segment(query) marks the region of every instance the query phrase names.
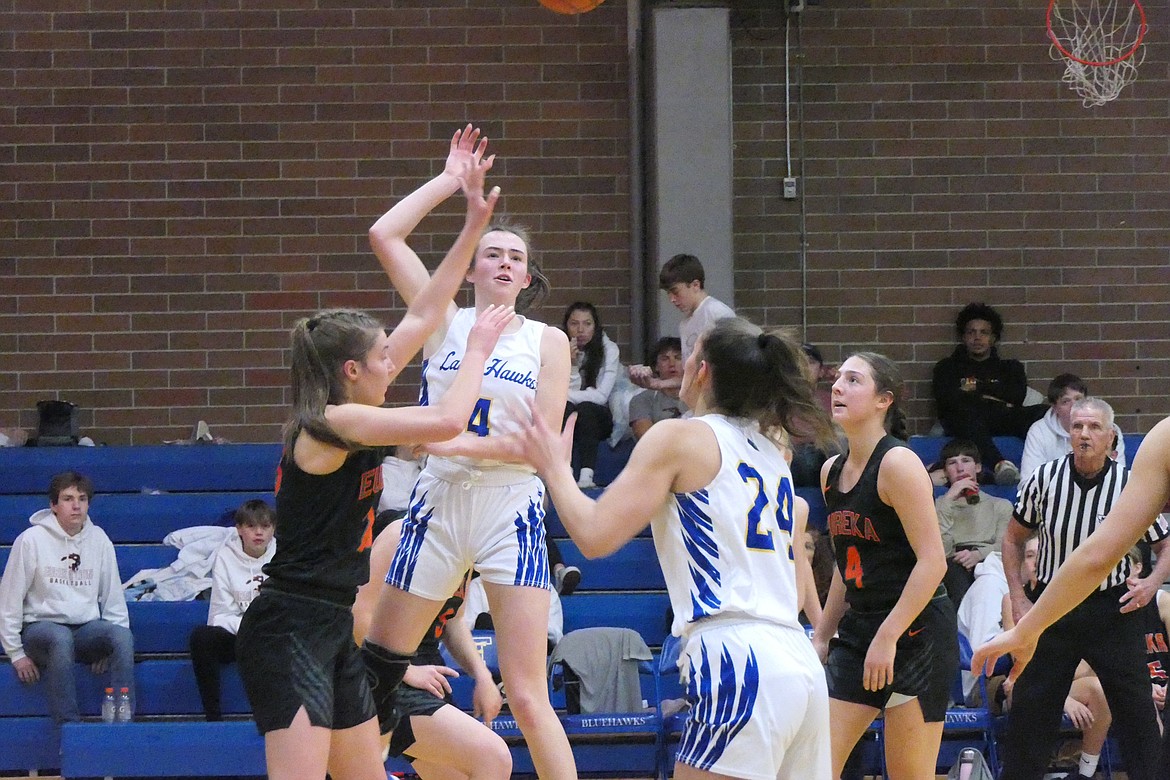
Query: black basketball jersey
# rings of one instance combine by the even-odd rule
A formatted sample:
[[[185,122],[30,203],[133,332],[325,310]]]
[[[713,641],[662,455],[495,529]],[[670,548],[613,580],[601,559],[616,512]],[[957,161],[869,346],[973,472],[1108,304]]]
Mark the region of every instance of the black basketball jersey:
[[[1152,684],[1166,686],[1170,680],[1170,647],[1167,643],[1167,629],[1161,618],[1155,598],[1138,611],[1142,622],[1150,680]]]
[[[444,604],[443,608],[436,617],[420,644],[412,661],[416,665],[445,665],[439,649],[440,642],[445,632],[447,622],[456,615],[463,603],[471,573],[469,569],[455,592]]]
[[[276,553],[263,570],[270,578],[264,586],[329,600],[348,607],[353,603],[357,588],[368,580],[374,521],[383,485],[381,466],[385,448],[370,448],[351,453],[340,468],[329,474],[319,475],[306,473],[297,466],[289,450],[282,458],[276,478]]]
[[[883,458],[888,451],[905,444],[888,434],[878,442],[856,485],[849,492],[842,492],[839,487],[841,473],[849,452],[841,453],[828,473],[825,501],[828,511],[828,527],[838,569],[846,586],[846,600],[853,609],[868,611],[891,609],[896,603],[918,558],[909,543],[900,519],[894,509],[882,501],[878,494],[878,471]]]

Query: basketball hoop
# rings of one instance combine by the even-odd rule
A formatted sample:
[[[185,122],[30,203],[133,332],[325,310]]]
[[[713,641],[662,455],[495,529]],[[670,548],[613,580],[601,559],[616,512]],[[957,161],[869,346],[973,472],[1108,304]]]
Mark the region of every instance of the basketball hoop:
[[[1123,88],[1137,78],[1137,68],[1145,57],[1141,46],[1147,31],[1146,16],[1139,0],[1050,0],[1047,12],[1047,29],[1051,43],[1050,54],[1055,60],[1065,59],[1066,67],[1062,80],[1081,96],[1085,106],[1099,106],[1117,98]]]

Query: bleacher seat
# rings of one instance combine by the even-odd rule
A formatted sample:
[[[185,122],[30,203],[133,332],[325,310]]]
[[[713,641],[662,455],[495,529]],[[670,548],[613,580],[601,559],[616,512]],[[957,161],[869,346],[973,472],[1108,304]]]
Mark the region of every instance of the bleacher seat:
[[[234,491],[273,490],[280,453],[280,444],[225,444],[218,445],[177,446],[157,445],[91,447],[0,448],[0,473],[4,474],[0,493],[45,495],[51,476],[65,470],[75,470],[91,478],[98,493],[141,492],[145,489],[173,492]]]
[[[917,454],[924,464],[928,466],[937,463],[943,446],[953,437],[945,436],[911,436],[907,444],[911,450]],[[1022,439],[1012,436],[997,436],[992,439],[1004,457],[1018,466],[1021,461],[1024,443]],[[996,464],[982,464],[987,467],[992,467]]]

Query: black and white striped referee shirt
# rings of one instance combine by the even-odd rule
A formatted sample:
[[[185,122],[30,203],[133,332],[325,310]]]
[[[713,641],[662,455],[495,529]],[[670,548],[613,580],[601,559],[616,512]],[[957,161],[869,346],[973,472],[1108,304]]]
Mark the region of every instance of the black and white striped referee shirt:
[[[1073,455],[1069,455],[1040,465],[1021,487],[1014,512],[1015,517],[1023,526],[1038,531],[1037,580],[1047,585],[1067,558],[1102,522],[1120,495],[1129,477],[1128,470],[1110,458],[1100,473],[1090,480],[1080,476],[1073,466]],[[1129,558],[1123,558],[1098,589],[1104,590],[1124,584],[1130,573]],[[1170,527],[1163,515],[1155,517],[1145,536],[1146,541],[1156,542],[1170,535]]]

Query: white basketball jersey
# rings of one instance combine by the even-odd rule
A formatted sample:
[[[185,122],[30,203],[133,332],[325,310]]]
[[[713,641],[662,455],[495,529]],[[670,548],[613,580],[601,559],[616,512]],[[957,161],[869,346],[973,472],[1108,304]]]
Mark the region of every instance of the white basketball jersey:
[[[674,612],[672,633],[684,637],[697,620],[715,616],[767,621],[800,629],[792,535],[794,512],[794,493],[790,470],[777,446],[760,433],[754,422],[712,414],[692,418],[710,425],[718,440],[721,458],[720,470],[709,486],[693,492],[676,494],[652,522],[653,537]]]
[[[531,420],[530,403],[535,397],[541,362],[540,345],[546,324],[519,316],[522,325],[516,332],[501,335],[495,348],[485,365],[479,400],[474,407],[466,429],[481,436],[504,435],[518,432]],[[468,336],[477,316],[475,308],[462,308],[455,314],[438,349],[423,363],[419,405],[428,405],[440,399],[453,382],[464,353]],[[453,458],[458,462],[478,468],[501,466],[532,471],[530,467],[517,464],[502,464],[496,461],[475,461],[465,458]]]

